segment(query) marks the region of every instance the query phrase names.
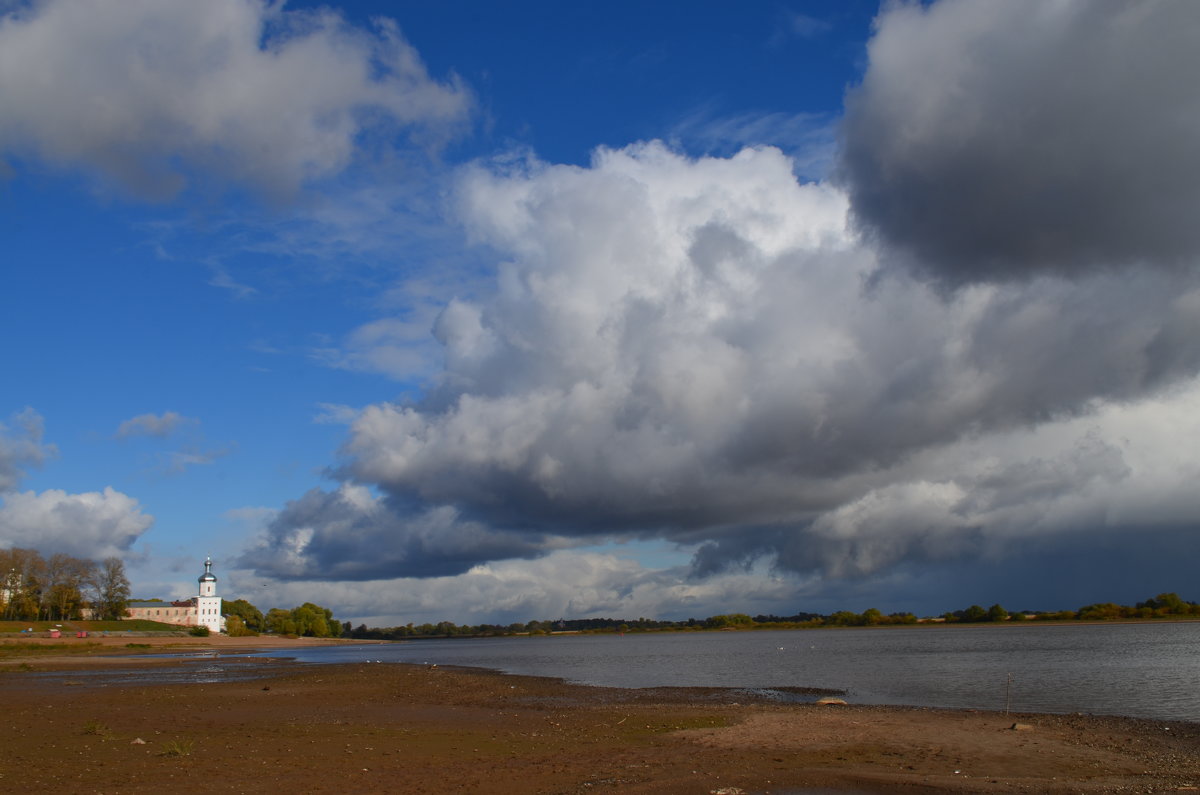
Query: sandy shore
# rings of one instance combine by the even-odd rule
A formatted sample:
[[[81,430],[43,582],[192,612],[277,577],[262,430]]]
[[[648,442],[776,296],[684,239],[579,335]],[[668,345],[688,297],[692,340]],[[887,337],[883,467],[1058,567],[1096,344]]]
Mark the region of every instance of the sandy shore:
[[[861,706],[784,705],[748,702],[745,693],[715,689],[623,690],[574,686],[555,680],[500,675],[488,672],[394,664],[308,666],[247,660],[238,655],[248,649],[281,648],[298,642],[283,639],[156,638],[157,650],[208,650],[207,659],[165,663],[199,671],[203,666],[252,671],[259,678],[211,684],[104,684],[104,671],[149,664],[105,656],[141,639],[113,639],[85,657],[6,657],[0,664],[0,791],[72,793],[228,792],[363,793],[387,792],[572,793],[782,793],[829,789],[857,792],[1200,792],[1200,724],[1082,716],[1004,715],[998,713]],[[150,681],[156,668],[142,667]]]

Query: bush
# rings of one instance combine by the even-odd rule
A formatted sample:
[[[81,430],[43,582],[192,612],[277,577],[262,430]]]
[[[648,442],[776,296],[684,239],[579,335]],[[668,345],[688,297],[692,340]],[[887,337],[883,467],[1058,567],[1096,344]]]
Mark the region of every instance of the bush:
[[[210,634],[210,629],[206,626],[201,625],[193,627],[188,631],[191,636],[202,637],[208,637]]]

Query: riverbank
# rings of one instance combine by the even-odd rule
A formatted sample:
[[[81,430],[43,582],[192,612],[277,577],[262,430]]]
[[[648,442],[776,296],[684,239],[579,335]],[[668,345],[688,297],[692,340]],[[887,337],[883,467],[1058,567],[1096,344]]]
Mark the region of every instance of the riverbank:
[[[629,690],[575,686],[551,679],[509,676],[482,671],[395,664],[307,666],[240,658],[240,650],[263,647],[263,639],[199,639],[223,662],[254,668],[260,679],[200,684],[106,685],[86,672],[46,678],[39,672],[62,666],[35,656],[0,666],[1,735],[0,790],[50,793],[99,792],[148,793],[179,785],[197,793],[278,791],[319,792],[643,793],[782,792],[821,787],[868,792],[1165,792],[1200,786],[1200,725],[1085,716],[1008,715],[998,713],[860,706],[783,705],[756,701],[746,691],[700,688]],[[106,670],[101,656],[68,662],[71,669]]]

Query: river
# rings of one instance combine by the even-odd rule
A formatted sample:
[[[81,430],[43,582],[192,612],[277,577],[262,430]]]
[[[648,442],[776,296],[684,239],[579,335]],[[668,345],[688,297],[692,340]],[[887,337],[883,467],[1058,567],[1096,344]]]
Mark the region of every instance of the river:
[[[624,687],[699,686],[764,689],[817,688],[843,691],[850,702],[1038,712],[1109,714],[1200,722],[1200,622],[1092,625],[938,626],[808,630],[536,636],[477,639],[421,640],[385,645],[304,648],[269,654],[314,663],[381,661],[482,667],[515,674],[557,677],[583,684]]]

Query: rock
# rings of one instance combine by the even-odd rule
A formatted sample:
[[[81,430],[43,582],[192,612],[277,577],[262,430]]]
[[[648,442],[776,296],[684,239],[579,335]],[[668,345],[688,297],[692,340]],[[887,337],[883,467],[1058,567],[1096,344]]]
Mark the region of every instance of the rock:
[[[1017,722],[1012,724],[1009,728],[1013,731],[1031,731],[1035,728],[1031,724],[1021,723]]]
[[[819,705],[847,705],[846,701],[840,698],[830,697],[823,697],[815,703]]]
[[[139,737],[132,740],[130,744],[135,745],[145,745],[146,741]]]

